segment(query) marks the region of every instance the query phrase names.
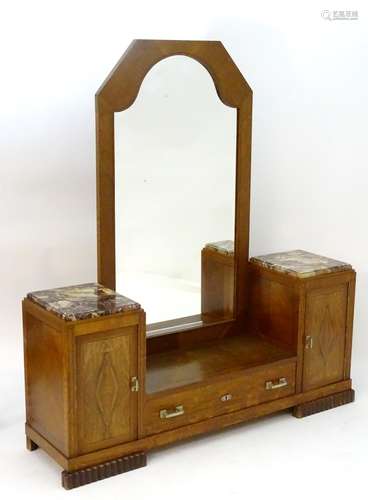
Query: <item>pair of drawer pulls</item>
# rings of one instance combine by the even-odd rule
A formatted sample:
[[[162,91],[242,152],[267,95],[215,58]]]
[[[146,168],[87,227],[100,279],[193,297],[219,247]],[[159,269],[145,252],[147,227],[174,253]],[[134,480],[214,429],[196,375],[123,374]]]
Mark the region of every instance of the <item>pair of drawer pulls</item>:
[[[178,405],[173,409],[164,409],[160,410],[159,415],[161,419],[167,419],[177,417],[182,415],[185,413],[183,405]],[[280,377],[277,382],[271,381],[266,381],[265,386],[265,390],[272,390],[282,388],[287,386],[289,381],[284,377]],[[226,402],[232,399],[232,394],[226,394],[220,397],[221,402]]]

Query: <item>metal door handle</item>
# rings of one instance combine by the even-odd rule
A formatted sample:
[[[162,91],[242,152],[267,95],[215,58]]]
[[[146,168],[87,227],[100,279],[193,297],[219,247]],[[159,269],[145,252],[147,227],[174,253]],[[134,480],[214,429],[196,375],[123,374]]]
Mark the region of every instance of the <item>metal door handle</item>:
[[[138,392],[139,390],[139,381],[137,377],[136,376],[131,378],[131,391],[134,392]]]
[[[184,414],[184,409],[183,405],[179,405],[174,408],[176,409],[170,410],[164,409],[160,410],[160,418],[163,419],[173,418]]]
[[[282,378],[279,378],[278,382],[268,381],[265,384],[266,391],[267,390],[271,390],[280,388],[284,387],[288,385],[287,379],[284,377],[280,377]]]
[[[311,336],[306,336],[305,341],[305,349],[312,349],[313,347],[313,337]]]

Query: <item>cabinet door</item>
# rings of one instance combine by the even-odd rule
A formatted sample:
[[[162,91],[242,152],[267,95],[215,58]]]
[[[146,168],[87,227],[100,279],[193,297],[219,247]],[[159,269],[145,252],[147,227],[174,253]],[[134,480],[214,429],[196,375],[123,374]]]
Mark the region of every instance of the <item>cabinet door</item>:
[[[79,452],[87,452],[120,443],[128,442],[137,438],[137,392],[131,392],[131,379],[137,375],[137,326],[131,326],[112,331],[81,336],[77,338],[77,364],[76,368],[77,386],[77,402],[78,444]]]
[[[319,290],[315,290],[308,293],[306,303],[305,332],[305,344],[303,374],[303,390],[306,391],[342,380],[344,375],[344,360],[346,333],[347,295],[347,284],[336,287]]]

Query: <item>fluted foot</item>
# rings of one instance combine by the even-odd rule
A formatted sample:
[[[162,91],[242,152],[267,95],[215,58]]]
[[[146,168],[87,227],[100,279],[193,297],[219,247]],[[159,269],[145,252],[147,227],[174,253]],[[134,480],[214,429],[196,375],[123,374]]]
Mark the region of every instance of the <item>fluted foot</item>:
[[[310,415],[324,411],[346,404],[353,402],[355,398],[355,393],[353,389],[351,389],[315,400],[297,405],[293,409],[293,415],[298,418],[302,418]]]
[[[130,455],[94,466],[72,472],[64,471],[62,473],[62,486],[66,489],[71,489],[104,479],[133,470],[138,468],[143,467],[147,464],[145,453],[141,452]]]

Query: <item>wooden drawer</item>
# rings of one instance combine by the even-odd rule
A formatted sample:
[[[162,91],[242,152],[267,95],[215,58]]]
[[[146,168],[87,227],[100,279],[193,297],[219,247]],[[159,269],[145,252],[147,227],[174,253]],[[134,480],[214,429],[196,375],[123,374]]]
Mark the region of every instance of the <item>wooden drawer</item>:
[[[199,421],[261,403],[295,394],[295,361],[289,361],[261,367],[225,380],[199,387],[180,390],[161,396],[152,396],[146,400],[144,412],[144,435],[149,435],[180,427]]]

